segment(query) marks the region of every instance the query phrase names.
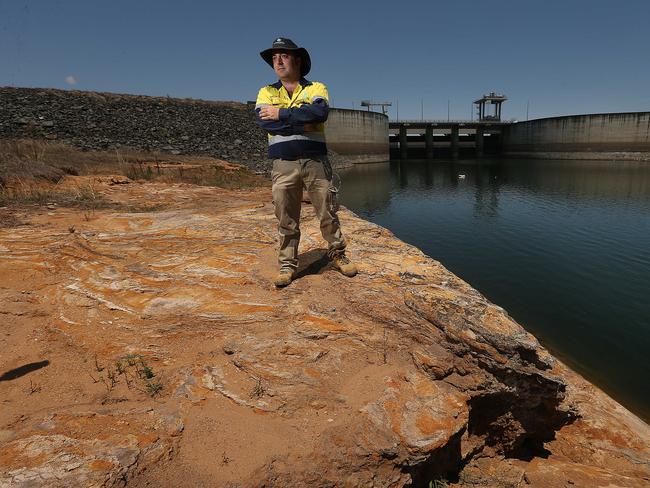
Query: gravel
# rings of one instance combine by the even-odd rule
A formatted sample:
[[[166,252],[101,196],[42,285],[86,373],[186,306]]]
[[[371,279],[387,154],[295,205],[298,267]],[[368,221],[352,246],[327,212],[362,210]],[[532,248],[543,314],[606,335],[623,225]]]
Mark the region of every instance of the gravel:
[[[1,87],[0,92],[0,138],[26,138],[55,140],[86,150],[104,150],[127,149],[165,152],[173,154],[205,155],[244,165],[255,171],[268,173],[270,162],[266,159],[267,145],[265,132],[256,125],[253,107],[243,103],[206,101],[202,100],[32,88]]]

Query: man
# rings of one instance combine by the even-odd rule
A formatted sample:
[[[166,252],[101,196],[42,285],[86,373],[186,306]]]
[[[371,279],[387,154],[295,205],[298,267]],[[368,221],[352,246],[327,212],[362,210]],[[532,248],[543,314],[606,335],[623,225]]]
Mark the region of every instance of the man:
[[[299,228],[303,187],[307,191],[320,223],[321,232],[328,245],[328,255],[337,269],[343,274],[350,277],[356,275],[357,269],[345,255],[346,242],[341,232],[336,210],[336,190],[332,184],[332,170],[327,157],[327,149],[324,133],[324,125],[329,111],[327,87],[322,83],[308,81],[305,77],[310,70],[311,62],[308,52],[287,38],[277,38],[270,47],[259,54],[275,71],[280,81],[260,89],[256,103],[257,123],[268,132],[269,156],[273,160],[272,181],[272,190],[276,216],[279,222],[280,245],[279,250],[279,273],[274,281],[275,287],[284,287],[291,283],[298,265]]]

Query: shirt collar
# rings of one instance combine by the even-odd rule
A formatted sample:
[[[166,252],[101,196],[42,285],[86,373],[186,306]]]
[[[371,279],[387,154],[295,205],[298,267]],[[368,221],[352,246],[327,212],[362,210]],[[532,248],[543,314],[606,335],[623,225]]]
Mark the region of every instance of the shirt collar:
[[[299,81],[299,83],[303,88],[312,84],[312,82],[303,77]],[[279,89],[282,87],[282,83],[279,79],[277,82],[272,84],[271,86],[277,89]]]

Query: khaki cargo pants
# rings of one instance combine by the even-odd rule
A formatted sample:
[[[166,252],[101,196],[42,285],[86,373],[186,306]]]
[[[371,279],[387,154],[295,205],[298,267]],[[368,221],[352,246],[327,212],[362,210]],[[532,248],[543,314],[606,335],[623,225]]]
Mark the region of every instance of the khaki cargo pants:
[[[303,188],[307,191],[320,223],[320,229],[323,237],[328,243],[328,255],[331,257],[345,250],[346,244],[340,229],[340,225],[337,215],[336,194],[330,190],[332,186],[332,170],[327,156],[323,156],[294,160],[287,160],[277,159],[273,161],[272,178],[272,190],[276,216],[279,223],[279,263],[281,271],[295,271],[298,266],[298,248],[300,237],[300,222]]]

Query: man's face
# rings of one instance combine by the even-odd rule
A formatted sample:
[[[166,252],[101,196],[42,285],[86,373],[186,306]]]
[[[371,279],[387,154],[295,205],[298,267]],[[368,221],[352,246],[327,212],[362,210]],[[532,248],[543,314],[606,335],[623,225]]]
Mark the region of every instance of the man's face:
[[[280,80],[294,81],[300,79],[300,65],[301,59],[288,51],[278,50],[273,53],[273,67],[276,74]]]

